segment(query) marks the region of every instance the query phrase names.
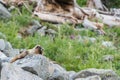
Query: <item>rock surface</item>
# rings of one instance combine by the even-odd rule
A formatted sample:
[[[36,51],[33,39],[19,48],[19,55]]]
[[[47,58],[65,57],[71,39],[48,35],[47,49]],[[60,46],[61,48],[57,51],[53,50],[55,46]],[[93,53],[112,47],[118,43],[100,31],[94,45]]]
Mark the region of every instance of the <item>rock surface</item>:
[[[13,57],[19,54],[20,52],[20,50],[18,49],[7,49],[9,50],[4,50],[5,55],[9,57]]]
[[[10,18],[11,16],[11,15],[5,7],[0,3],[0,18],[7,19],[5,18]]]
[[[10,64],[4,64],[3,68],[1,72],[1,80],[43,80],[41,78],[29,72],[23,70],[18,66]]]
[[[118,76],[117,75],[114,71],[110,70],[100,69],[93,69],[95,68],[91,69],[83,70],[79,72],[74,75],[73,80],[79,78],[87,78],[87,77],[96,75],[100,76],[102,80],[118,80]]]
[[[13,49],[11,44],[10,43],[10,42],[3,40],[5,39],[0,39],[0,50],[4,51],[5,50],[9,50]]]
[[[100,80],[102,79],[98,76],[92,76],[85,78],[80,78],[74,80]]]
[[[69,80],[69,76],[66,70],[60,66],[61,65],[51,63],[49,68],[53,70],[51,75],[49,79],[50,80]]]
[[[114,56],[112,55],[104,55],[103,57],[103,61],[114,61]]]
[[[41,55],[27,55],[26,57],[15,62],[14,64],[16,64],[23,68],[23,69],[32,73],[39,76],[40,77],[44,80],[48,80],[46,79],[49,78],[50,75],[49,70],[49,63],[46,57],[45,57]]]
[[[2,39],[0,39],[0,50],[4,50],[5,48],[5,41]]]

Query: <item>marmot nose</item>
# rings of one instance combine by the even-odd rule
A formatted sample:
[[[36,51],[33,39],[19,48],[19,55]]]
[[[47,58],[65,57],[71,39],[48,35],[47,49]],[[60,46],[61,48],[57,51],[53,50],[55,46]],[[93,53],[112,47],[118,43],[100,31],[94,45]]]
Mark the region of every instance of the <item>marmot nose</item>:
[[[41,48],[42,52],[44,49],[45,48]]]

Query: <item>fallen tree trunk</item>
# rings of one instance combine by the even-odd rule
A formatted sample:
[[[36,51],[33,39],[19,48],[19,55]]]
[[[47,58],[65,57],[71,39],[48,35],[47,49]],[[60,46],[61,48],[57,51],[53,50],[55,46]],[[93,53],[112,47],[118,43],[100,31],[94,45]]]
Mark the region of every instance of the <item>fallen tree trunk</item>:
[[[102,3],[101,0],[88,0],[87,3],[87,7],[92,8],[93,10],[93,8],[104,11],[104,10],[108,10],[107,9]]]
[[[66,16],[68,17],[64,16],[53,15],[48,13],[44,13],[34,12],[34,15],[38,16],[41,20],[54,23],[63,23],[76,24],[83,22],[82,21],[75,19],[74,19],[71,17]]]

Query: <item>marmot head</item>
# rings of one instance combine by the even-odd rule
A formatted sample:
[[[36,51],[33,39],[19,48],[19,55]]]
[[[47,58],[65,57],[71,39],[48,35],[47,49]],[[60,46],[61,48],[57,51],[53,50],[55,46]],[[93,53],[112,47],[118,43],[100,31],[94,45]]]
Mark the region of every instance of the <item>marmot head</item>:
[[[35,51],[36,54],[40,54],[43,55],[43,51],[44,49],[39,45],[37,45],[34,47]]]

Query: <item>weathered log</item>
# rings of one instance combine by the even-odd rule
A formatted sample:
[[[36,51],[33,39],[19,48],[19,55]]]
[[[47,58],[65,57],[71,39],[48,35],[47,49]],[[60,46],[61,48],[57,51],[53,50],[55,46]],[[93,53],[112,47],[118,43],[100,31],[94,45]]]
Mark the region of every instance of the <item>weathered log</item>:
[[[106,15],[102,15],[101,13],[101,16],[103,23],[109,26],[110,27],[116,26],[120,26],[120,18],[118,17]]]
[[[102,0],[88,0],[87,5],[87,7],[91,8],[95,8],[99,10],[104,10],[104,7],[101,1]]]
[[[108,12],[99,10],[98,11],[100,14],[109,15],[113,16],[114,14],[112,12]]]
[[[74,19],[71,17],[69,17],[67,16],[68,17],[62,16],[57,15],[59,16],[55,15],[54,15],[47,13],[49,14],[45,13],[34,12],[34,15],[38,16],[41,20],[50,22],[55,23],[67,23],[74,24],[81,23],[81,21],[79,20]]]

